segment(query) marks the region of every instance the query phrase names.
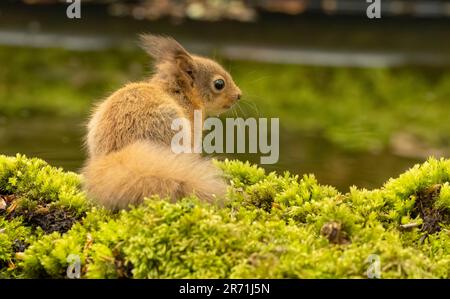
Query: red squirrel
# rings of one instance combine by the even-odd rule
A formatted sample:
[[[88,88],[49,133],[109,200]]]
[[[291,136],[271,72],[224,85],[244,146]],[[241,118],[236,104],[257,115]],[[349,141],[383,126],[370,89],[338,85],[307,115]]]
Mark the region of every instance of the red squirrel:
[[[194,111],[199,109],[203,116],[219,114],[227,110],[241,98],[241,91],[228,72],[216,62],[207,58],[191,54],[172,38],[147,34],[141,36],[141,45],[154,60],[154,73],[149,79],[140,82],[127,84],[96,106],[89,122],[86,143],[88,150],[88,158],[82,170],[84,188],[88,196],[101,205],[114,210],[125,209],[131,204],[139,204],[146,197],[157,195],[175,200],[193,194],[202,200],[210,202],[216,198],[223,198],[227,186],[220,170],[213,166],[212,161],[197,154],[175,154],[171,149],[171,141],[175,131],[170,128],[174,119],[183,118],[190,120],[192,126]]]

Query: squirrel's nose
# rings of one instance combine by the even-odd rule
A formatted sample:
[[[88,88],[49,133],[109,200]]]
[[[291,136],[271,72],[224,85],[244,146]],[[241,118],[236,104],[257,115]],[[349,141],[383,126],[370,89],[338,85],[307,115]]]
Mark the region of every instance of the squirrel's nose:
[[[240,100],[242,95],[240,94],[242,93],[238,93],[237,95],[236,93],[236,99],[239,100]]]

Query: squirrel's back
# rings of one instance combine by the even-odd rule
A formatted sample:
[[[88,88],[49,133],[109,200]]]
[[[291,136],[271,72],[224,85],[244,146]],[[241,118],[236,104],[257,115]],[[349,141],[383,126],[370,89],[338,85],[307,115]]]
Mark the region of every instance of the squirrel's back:
[[[96,108],[88,125],[88,133],[86,141],[90,157],[102,155],[118,150],[131,143],[140,140],[148,140],[169,145],[174,132],[171,128],[171,122],[175,119],[181,117],[187,117],[181,108],[176,103],[173,98],[158,86],[149,82],[143,82],[139,83],[131,83],[120,89],[110,96]]]

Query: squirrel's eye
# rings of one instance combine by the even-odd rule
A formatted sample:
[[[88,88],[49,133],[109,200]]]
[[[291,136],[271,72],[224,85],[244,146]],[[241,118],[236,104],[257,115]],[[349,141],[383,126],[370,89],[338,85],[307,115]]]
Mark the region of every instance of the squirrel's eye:
[[[218,79],[214,81],[214,85],[215,89],[220,90],[221,90],[225,87],[225,83],[224,80],[220,79]]]

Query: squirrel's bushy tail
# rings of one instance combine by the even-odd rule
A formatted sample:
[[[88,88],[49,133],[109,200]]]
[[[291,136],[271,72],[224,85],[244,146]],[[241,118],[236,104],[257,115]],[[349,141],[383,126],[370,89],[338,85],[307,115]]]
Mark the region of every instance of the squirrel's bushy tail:
[[[221,172],[213,165],[211,161],[194,154],[174,154],[170,148],[146,142],[137,142],[127,146],[120,150],[106,155],[89,159],[82,171],[84,178],[84,187],[89,197],[106,207],[112,209],[118,209],[127,208],[129,204],[139,204],[146,197],[157,194],[163,197],[169,197],[174,200],[193,194],[203,200],[210,201],[224,196],[226,191],[226,183],[221,177]]]

